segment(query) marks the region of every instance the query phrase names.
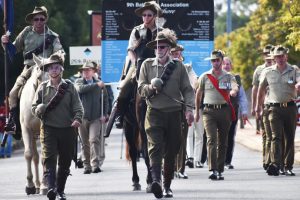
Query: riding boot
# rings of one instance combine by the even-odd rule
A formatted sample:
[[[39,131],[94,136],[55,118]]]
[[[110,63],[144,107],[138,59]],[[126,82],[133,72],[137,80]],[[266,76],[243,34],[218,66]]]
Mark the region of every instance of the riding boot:
[[[155,165],[151,167],[151,173],[153,181],[152,184],[152,192],[156,198],[160,198],[159,199],[163,197],[161,183],[161,166],[159,165]]]
[[[123,127],[123,121],[124,115],[126,108],[127,105],[128,107],[128,104],[126,100],[127,99],[121,98],[119,97],[117,101],[117,105],[116,103],[117,109],[115,121],[116,128],[122,129]]]
[[[14,107],[10,109],[9,114],[8,120],[7,120],[5,125],[4,127],[4,131],[7,132],[15,132],[16,125],[15,122],[17,120],[15,120],[17,116],[17,109],[18,108]]]
[[[49,200],[55,200],[56,196],[55,179],[56,181],[56,173],[54,167],[53,169],[51,168],[52,169],[47,169],[44,174],[46,178],[48,186],[48,189],[47,196]]]
[[[65,200],[67,199],[65,194],[64,191],[67,178],[70,174],[70,170],[68,169],[64,169],[60,167],[58,168],[57,179],[57,199],[60,200]]]
[[[170,188],[171,182],[174,177],[174,167],[170,167],[174,165],[170,165],[170,166],[165,163],[164,165],[163,174],[163,184],[164,190],[163,195],[165,198],[169,198],[173,197],[173,194],[171,189]]]

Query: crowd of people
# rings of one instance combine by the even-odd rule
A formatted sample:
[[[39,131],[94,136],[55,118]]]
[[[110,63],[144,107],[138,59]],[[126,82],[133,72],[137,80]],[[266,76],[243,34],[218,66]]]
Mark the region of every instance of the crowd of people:
[[[168,28],[158,27],[155,23],[156,19],[162,15],[162,10],[155,1],[145,2],[143,7],[136,9],[135,13],[143,19],[143,23],[133,29],[129,39],[128,56],[130,63],[124,71],[120,93],[117,99],[117,118],[121,128],[128,91],[134,89],[131,79],[137,79],[137,92],[145,109],[141,116],[143,129],[146,134],[152,180],[151,191],[157,199],[174,197],[171,185],[174,176],[185,179],[189,178],[184,167],[201,168],[207,163],[209,172],[208,178],[212,180],[224,180],[224,169],[235,169],[232,163],[236,130],[239,113],[244,121],[248,120],[248,104],[240,75],[232,73],[233,65],[231,58],[219,49],[213,50],[208,58],[212,68],[198,77],[190,64],[184,64],[184,47],[178,43],[178,39],[175,32]],[[24,56],[24,70],[17,80],[9,96],[9,106],[10,110],[8,123],[5,123],[5,108],[1,104],[1,134],[5,131],[16,131],[17,94],[31,74],[32,66],[37,64],[40,69],[48,72],[48,80],[43,82],[38,86],[32,105],[32,113],[41,120],[41,138],[44,173],[48,183],[48,200],[67,199],[64,190],[76,144],[76,133],[79,133],[84,174],[100,173],[105,159],[105,141],[104,137],[105,127],[111,113],[112,97],[111,92],[98,75],[99,67],[96,63],[88,61],[79,69],[80,75],[74,82],[62,78],[64,67],[64,51],[58,37],[46,24],[48,20],[48,13],[46,7],[35,7],[33,12],[28,14],[25,19],[29,24],[17,37],[13,44]],[[294,101],[300,88],[300,72],[298,67],[288,64],[288,49],[280,45],[275,46],[267,45],[262,52],[265,63],[256,68],[253,78],[251,114],[262,121],[263,153],[263,167],[270,176],[282,174],[293,176],[294,152],[294,143],[297,114],[297,108]],[[7,148],[0,152],[0,157],[11,157],[11,138],[9,138]],[[1,39],[3,45],[9,44],[9,35],[3,35]],[[45,39],[49,45],[42,44]]]

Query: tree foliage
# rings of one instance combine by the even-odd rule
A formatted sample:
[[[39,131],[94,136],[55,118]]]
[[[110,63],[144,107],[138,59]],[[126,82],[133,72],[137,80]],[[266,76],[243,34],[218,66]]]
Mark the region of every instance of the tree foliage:
[[[300,0],[259,0],[259,8],[251,15],[250,20],[245,26],[238,29],[229,34],[230,35],[225,34],[218,36],[215,40],[215,47],[218,48],[223,49],[227,52],[228,56],[232,58],[235,72],[241,73],[245,89],[251,87],[252,75],[256,66],[262,64],[263,61],[261,57],[261,50],[265,45],[270,44],[276,45],[281,44],[289,48],[290,49],[289,56],[289,61],[291,64],[295,64],[299,66],[300,62]],[[226,41],[229,40],[231,44],[230,48],[226,47]]]

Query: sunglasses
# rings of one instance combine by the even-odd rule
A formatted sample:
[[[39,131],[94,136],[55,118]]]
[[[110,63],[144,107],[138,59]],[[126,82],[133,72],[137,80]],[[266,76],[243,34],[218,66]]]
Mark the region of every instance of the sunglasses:
[[[36,22],[39,21],[43,22],[47,19],[44,18],[35,18],[32,20]]]
[[[212,59],[211,62],[219,62],[221,60],[219,59]]]
[[[144,14],[141,16],[146,17],[147,16],[148,17],[152,17],[154,15],[150,14]]]
[[[161,49],[162,50],[168,47],[169,46],[156,46],[155,49]]]

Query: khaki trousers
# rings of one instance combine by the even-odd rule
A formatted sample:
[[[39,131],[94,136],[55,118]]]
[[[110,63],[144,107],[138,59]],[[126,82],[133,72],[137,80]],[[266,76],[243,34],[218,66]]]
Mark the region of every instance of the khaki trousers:
[[[30,78],[33,67],[27,66],[25,66],[21,74],[18,76],[16,81],[14,85],[9,94],[9,105],[10,109],[17,107],[18,103],[18,97],[20,88],[25,85],[26,81]]]
[[[81,126],[79,128],[79,134],[81,138],[82,143],[81,147],[82,153],[82,160],[85,168],[90,169],[94,169],[98,167],[100,167],[100,159],[101,161],[100,154],[100,139],[101,135],[100,134],[101,128],[101,124],[100,119],[95,119],[97,120],[90,121],[86,119],[83,119]]]
[[[208,160],[209,170],[216,170],[219,172],[223,172],[224,170],[225,157],[226,155],[228,138],[228,134],[231,123],[231,111],[229,106],[223,108],[217,109],[207,108],[205,107],[203,111],[203,119],[204,127],[206,131],[207,139],[207,144]]]

